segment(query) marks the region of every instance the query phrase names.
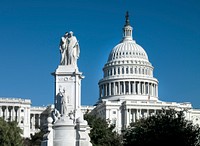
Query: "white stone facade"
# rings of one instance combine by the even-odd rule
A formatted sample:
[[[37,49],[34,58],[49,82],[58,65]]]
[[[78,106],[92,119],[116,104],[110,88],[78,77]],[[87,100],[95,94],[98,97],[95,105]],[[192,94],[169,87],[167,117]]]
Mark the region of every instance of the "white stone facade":
[[[16,121],[18,122],[18,126],[22,129],[22,136],[26,138],[30,138],[31,133],[33,135],[41,130],[39,129],[41,128],[45,128],[45,127],[47,123],[47,118],[49,114],[47,106],[31,106],[31,101],[30,99],[14,98],[0,98],[0,117],[1,117],[6,121]],[[91,106],[82,106],[81,108],[83,114],[87,112],[91,112],[91,110],[95,107]]]
[[[30,137],[30,110],[31,100],[27,99],[15,98],[0,98],[0,117],[1,117],[6,121],[16,121],[18,122],[18,126],[21,128],[23,133],[22,134],[23,137]]]
[[[36,133],[40,131],[40,129],[44,127],[47,123],[47,119],[49,112],[48,114],[47,107],[41,107],[37,106],[39,107],[31,107],[30,110],[31,108],[30,113],[30,134],[34,135]]]
[[[149,61],[147,54],[144,49],[133,40],[132,35],[132,28],[129,23],[128,12],[126,18],[126,22],[123,29],[123,37],[122,41],[113,48],[109,55],[108,60],[103,69],[104,76],[99,82],[99,100],[96,105],[96,106],[92,112],[97,115],[105,119],[112,124],[116,124],[116,129],[119,133],[128,126],[132,122],[134,122],[142,117],[146,117],[156,113],[163,109],[173,108],[177,110],[185,110],[186,119],[193,121],[194,124],[200,124],[200,109],[193,109],[191,103],[187,103],[165,102],[159,100],[158,91],[158,81],[153,75],[153,67]]]

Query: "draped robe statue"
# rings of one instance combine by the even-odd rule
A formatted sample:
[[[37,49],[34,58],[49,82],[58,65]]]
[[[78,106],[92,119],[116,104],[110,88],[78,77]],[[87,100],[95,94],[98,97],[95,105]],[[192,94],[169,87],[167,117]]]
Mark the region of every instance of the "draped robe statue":
[[[68,32],[61,38],[60,47],[61,56],[61,60],[60,64],[63,65],[72,65],[76,66],[77,64],[77,59],[79,58],[80,50],[78,42],[75,36],[73,36],[73,32],[71,30],[68,34]]]

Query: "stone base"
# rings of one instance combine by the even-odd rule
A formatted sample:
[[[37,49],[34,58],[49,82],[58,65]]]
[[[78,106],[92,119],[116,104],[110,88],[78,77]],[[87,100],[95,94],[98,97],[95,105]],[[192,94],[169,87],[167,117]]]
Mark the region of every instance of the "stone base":
[[[75,122],[73,119],[69,119],[71,118],[67,116],[65,117],[61,117],[53,124],[52,129],[53,130],[48,129],[50,130],[45,135],[46,138],[42,141],[41,146],[92,146],[89,135],[90,129],[91,128],[87,125],[87,121],[83,120]]]
[[[53,138],[53,146],[75,146],[76,144],[76,131],[75,126],[73,120],[69,119],[69,117],[61,117],[61,119],[57,120],[55,124],[53,126],[53,133],[54,131]]]

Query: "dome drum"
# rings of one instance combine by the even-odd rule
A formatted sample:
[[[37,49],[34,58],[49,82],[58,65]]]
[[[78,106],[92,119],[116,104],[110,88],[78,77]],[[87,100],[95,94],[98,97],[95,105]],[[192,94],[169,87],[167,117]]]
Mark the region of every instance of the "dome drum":
[[[144,99],[148,99],[143,97],[145,97],[152,98],[153,97],[157,99],[158,97],[158,83],[157,79],[153,78],[152,80],[135,79],[129,80],[131,79],[126,79],[120,80],[122,79],[114,80],[101,80],[101,82],[99,82],[99,88],[100,92],[99,98],[102,99],[109,98],[116,96],[130,96],[127,98],[135,99],[136,97],[140,99],[140,100]]]

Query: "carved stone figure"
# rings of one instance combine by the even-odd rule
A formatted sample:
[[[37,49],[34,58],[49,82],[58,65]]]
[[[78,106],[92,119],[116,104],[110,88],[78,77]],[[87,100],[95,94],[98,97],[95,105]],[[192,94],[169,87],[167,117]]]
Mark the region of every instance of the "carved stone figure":
[[[59,92],[61,99],[61,115],[67,115],[67,102],[65,90],[64,88],[62,93],[60,90],[60,94]]]
[[[69,33],[65,33],[65,35],[61,38],[60,47],[61,56],[61,60],[60,64],[63,65],[77,65],[77,59],[79,58],[80,50],[78,42],[75,36],[73,36],[73,32],[71,30]]]
[[[53,112],[52,111],[54,123],[60,118],[60,114],[58,110],[55,108]]]
[[[67,42],[68,32],[66,32],[64,36],[61,38],[60,45],[61,59],[61,60],[60,64],[63,65],[67,65],[67,53],[68,55],[67,50]]]

